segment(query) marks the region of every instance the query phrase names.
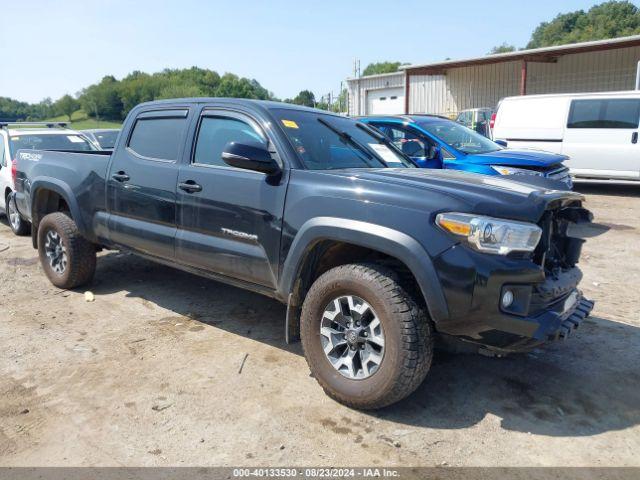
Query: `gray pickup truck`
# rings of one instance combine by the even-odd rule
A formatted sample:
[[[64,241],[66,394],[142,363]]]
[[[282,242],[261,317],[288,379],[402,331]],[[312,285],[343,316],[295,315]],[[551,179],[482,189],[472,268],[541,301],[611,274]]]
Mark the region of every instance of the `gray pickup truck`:
[[[324,112],[280,103],[232,99],[183,99],[142,104],[130,111],[113,152],[77,153],[24,150],[17,153],[15,202],[20,213],[33,224],[32,239],[47,277],[59,288],[76,288],[91,281],[96,267],[96,251],[102,248],[128,250],[152,260],[276,298],[287,305],[286,337],[289,342],[301,338],[311,373],[331,397],[356,408],[379,408],[400,400],[417,388],[429,371],[434,343],[451,344],[495,354],[524,351],[551,340],[567,337],[591,311],[593,305],[577,289],[581,276],[577,265],[583,240],[575,231],[592,220],[578,193],[539,189],[506,179],[459,172],[417,169],[388,139],[364,123]]]

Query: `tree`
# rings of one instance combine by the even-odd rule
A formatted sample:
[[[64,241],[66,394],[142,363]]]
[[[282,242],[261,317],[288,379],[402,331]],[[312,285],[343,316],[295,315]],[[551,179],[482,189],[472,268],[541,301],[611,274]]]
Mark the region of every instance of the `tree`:
[[[67,94],[57,100],[53,106],[54,110],[58,113],[67,116],[70,123],[72,120],[72,115],[79,107],[79,102],[68,94]]]
[[[516,51],[516,47],[513,45],[503,42],[502,44],[494,47],[486,54],[489,55],[504,53]]]
[[[527,48],[538,48],[548,46],[619,37],[633,35],[640,33],[640,9],[629,1],[608,1],[590,8],[587,12],[580,10],[568,13],[560,14],[549,22],[542,22],[533,32]]]
[[[309,107],[315,107],[316,103],[315,95],[310,90],[304,90],[299,92],[297,96],[292,100],[287,100],[287,103],[292,103],[297,105],[301,105]]]
[[[362,73],[363,76],[373,75],[377,74],[392,73],[398,71],[400,66],[406,64],[399,62],[392,62],[384,61],[386,62],[371,63],[366,67]]]

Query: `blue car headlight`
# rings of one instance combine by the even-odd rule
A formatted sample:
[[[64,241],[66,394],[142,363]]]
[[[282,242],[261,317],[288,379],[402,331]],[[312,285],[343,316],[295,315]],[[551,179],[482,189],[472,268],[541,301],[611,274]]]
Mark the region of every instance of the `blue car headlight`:
[[[541,172],[533,170],[511,167],[496,165],[491,165],[492,169],[501,175],[528,175],[543,176],[545,175]]]

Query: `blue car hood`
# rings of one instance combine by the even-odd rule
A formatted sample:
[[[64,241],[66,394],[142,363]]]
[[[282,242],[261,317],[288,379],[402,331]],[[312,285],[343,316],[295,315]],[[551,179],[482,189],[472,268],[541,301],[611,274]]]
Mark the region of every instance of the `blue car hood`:
[[[488,165],[500,165],[518,167],[537,167],[541,168],[548,167],[561,163],[569,159],[567,156],[544,151],[523,149],[510,149],[506,148],[498,151],[482,154],[469,154],[464,157],[465,161],[477,164]]]

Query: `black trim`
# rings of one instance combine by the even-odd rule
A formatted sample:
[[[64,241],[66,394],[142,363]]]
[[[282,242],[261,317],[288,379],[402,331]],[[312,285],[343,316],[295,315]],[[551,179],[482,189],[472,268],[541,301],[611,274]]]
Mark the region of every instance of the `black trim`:
[[[507,138],[508,143],[510,141],[532,142],[544,142],[555,143],[559,143],[563,141],[563,139],[538,139],[518,138]]]

